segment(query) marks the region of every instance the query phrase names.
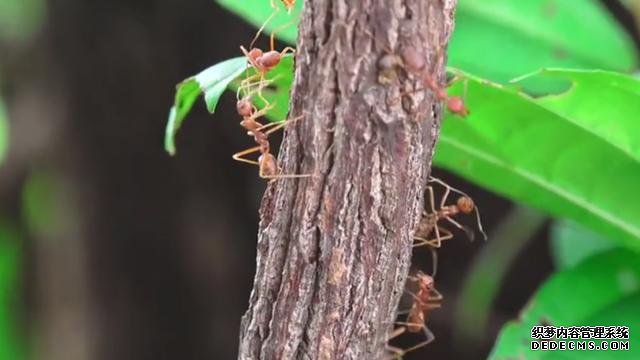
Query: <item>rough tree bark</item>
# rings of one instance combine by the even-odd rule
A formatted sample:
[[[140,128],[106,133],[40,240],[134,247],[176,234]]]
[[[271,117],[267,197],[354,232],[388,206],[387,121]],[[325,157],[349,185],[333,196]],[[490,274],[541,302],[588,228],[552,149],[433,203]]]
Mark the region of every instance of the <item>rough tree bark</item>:
[[[290,117],[304,117],[287,128],[279,160],[284,173],[314,174],[305,179],[279,179],[268,184],[261,206],[258,239],[257,271],[248,311],[242,319],[239,352],[239,359],[376,359],[382,357],[387,336],[392,327],[410,265],[412,236],[420,215],[434,145],[438,135],[442,108],[429,91],[409,92],[420,87],[416,74],[409,74],[400,67],[392,72],[381,73],[376,63],[391,50],[398,55],[402,49],[411,48],[422,54],[431,73],[444,83],[445,49],[453,27],[454,0],[306,0],[300,25]]]

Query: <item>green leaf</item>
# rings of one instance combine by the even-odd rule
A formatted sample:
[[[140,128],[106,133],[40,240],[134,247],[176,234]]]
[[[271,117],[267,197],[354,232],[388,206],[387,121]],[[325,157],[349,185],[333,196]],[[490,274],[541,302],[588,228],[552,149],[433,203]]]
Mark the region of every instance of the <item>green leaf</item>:
[[[8,134],[9,130],[6,111],[2,100],[0,97],[0,165],[5,158],[8,145],[9,138]]]
[[[596,0],[566,1],[532,0],[523,1],[501,0],[459,0],[456,12],[456,26],[449,48],[449,65],[495,81],[505,82],[521,74],[531,72],[543,67],[596,68],[628,72],[637,65],[637,55],[632,41],[600,3]]]
[[[531,327],[545,322],[554,326],[606,325],[624,325],[637,324],[640,319],[637,307],[630,313],[630,302],[635,303],[640,295],[640,259],[637,253],[622,249],[616,249],[590,258],[576,266],[555,274],[538,290],[517,322],[508,323],[500,333],[491,355],[490,359],[507,359],[522,358],[533,359],[554,356],[554,352],[545,353],[529,351],[531,340]],[[631,344],[630,348],[636,359],[640,354],[640,348]],[[638,340],[638,335],[631,328],[630,335]],[[610,356],[611,352],[602,352],[597,356]],[[620,313],[626,313],[628,318],[621,318]]]
[[[570,87],[567,91],[537,99],[538,103],[559,114],[576,125],[614,145],[631,157],[640,162],[640,144],[638,116],[640,112],[640,80],[627,75],[605,71],[597,70],[593,71],[554,69],[543,69],[538,72],[521,78],[512,83],[524,85],[526,90],[527,79],[547,78],[570,83]]]
[[[170,111],[165,133],[165,149],[169,154],[174,155],[176,151],[175,142],[175,137],[177,132],[181,126],[183,121],[190,111],[198,96],[203,93],[209,112],[214,113],[216,106],[221,95],[230,83],[244,72],[247,66],[245,57],[237,57],[222,62],[212,66],[193,77],[191,77],[178,84],[174,104]]]
[[[435,164],[449,169],[474,182],[505,196],[559,217],[570,218],[627,246],[640,250],[640,195],[636,188],[640,182],[640,164],[612,140],[618,137],[614,135],[603,137],[585,126],[586,121],[581,121],[547,107],[545,100],[537,100],[512,89],[469,76],[465,81],[457,81],[450,90],[451,94],[465,95],[471,115],[465,119],[449,116],[445,119],[435,154]],[[630,111],[638,106],[639,98],[633,103],[610,102],[599,104],[603,107],[620,106]],[[637,128],[631,134],[640,133],[640,122],[627,121],[628,126]],[[617,119],[604,118],[600,120],[615,129]],[[615,91],[606,85],[601,85],[600,92]],[[637,111],[627,113],[628,118],[636,115]],[[556,95],[557,101],[562,101],[563,95]]]
[[[611,240],[585,228],[571,221],[563,220],[555,220],[551,228],[551,248],[554,261],[557,268],[562,269],[573,267],[592,255],[610,250],[615,247],[616,243]]]
[[[303,0],[296,0],[294,8],[289,15],[285,9],[280,0],[273,0],[276,5],[277,12],[271,5],[271,0],[216,0],[219,4],[242,18],[257,28],[264,26],[264,30],[267,35],[275,31],[276,37],[291,44],[296,43],[297,33],[297,26],[299,21],[303,3]]]

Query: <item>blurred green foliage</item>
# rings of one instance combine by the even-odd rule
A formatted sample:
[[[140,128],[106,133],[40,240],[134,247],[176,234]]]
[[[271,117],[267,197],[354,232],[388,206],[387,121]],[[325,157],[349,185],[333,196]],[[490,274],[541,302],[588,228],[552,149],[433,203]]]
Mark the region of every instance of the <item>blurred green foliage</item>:
[[[562,219],[573,219],[573,223],[559,222],[553,227],[553,252],[560,271],[541,287],[519,321],[504,328],[493,352],[493,358],[552,357],[552,353],[533,355],[529,350],[531,326],[543,322],[559,325],[640,325],[640,313],[634,311],[640,304],[639,282],[640,270],[640,193],[636,190],[640,180],[640,125],[636,116],[640,113],[640,82],[624,74],[636,70],[638,55],[629,37],[597,0],[556,1],[552,0],[513,1],[509,0],[458,0],[456,28],[449,48],[449,64],[459,78],[449,90],[450,94],[463,96],[472,114],[463,120],[447,113],[434,159],[435,163],[493,191]],[[281,7],[275,12],[265,0],[216,0],[222,5],[258,27],[264,26],[264,31],[292,44],[296,37],[296,24],[302,1],[297,1],[297,9],[289,16]],[[294,65],[287,61],[278,71],[280,78],[273,95],[280,110],[270,113],[271,120],[282,121],[287,108],[283,103],[288,97]],[[485,289],[480,278],[490,276],[484,273],[471,280],[466,298],[472,299]],[[222,92],[217,91],[205,99],[211,112]],[[184,98],[190,107],[198,92],[192,89]],[[607,358],[608,352],[589,354],[598,358]],[[228,81],[229,89],[237,89],[237,82]],[[625,354],[637,359],[637,350]],[[491,301],[491,292],[486,299],[486,307]],[[189,112],[181,112],[182,119]]]
[[[20,238],[18,233],[14,226],[0,217],[0,360],[16,360],[23,359],[25,354],[24,352],[25,348],[22,342],[21,332],[17,325],[19,322],[17,309],[20,303],[20,297],[21,255],[21,247]]]
[[[23,187],[21,200],[22,206],[22,217],[26,224],[30,232],[36,235],[47,236],[58,234],[65,228],[68,222],[65,216],[69,213],[68,209],[70,205],[69,200],[64,198],[64,184],[57,174],[51,170],[39,169],[30,173]]]
[[[0,96],[0,164],[2,164],[8,148],[9,136],[9,127],[6,110],[3,102]]]
[[[0,3],[0,40],[6,40],[19,42],[23,42],[30,36],[37,31],[42,23],[45,12],[44,6],[45,4],[43,0],[2,0]]]
[[[617,325],[630,327],[630,351],[617,353],[615,358],[639,359],[640,355],[640,347],[634,346],[640,339],[640,333],[636,329],[640,328],[640,318],[638,314],[640,295],[640,258],[638,253],[623,249],[615,249],[591,257],[574,267],[563,270],[553,275],[536,293],[517,321],[509,323],[504,327],[492,352],[491,359],[506,359],[525,358],[529,359],[556,358],[560,356],[555,352],[535,352],[530,350],[531,336],[531,328],[536,325],[545,324],[556,326],[604,325],[609,326]],[[608,359],[612,357],[611,351],[589,352],[588,358]],[[586,352],[565,352],[568,358],[584,358]]]
[[[455,309],[454,342],[467,342],[471,340],[476,343],[482,342],[488,327],[493,303],[501,288],[502,282],[507,275],[516,258],[527,244],[529,239],[538,231],[547,219],[543,214],[524,206],[517,206],[508,213],[491,235],[491,241],[482,247],[480,254],[474,259],[464,281]]]

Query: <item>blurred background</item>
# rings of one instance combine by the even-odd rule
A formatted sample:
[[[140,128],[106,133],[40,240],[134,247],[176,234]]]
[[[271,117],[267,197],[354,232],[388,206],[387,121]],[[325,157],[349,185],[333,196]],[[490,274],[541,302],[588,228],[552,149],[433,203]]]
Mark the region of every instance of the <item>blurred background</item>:
[[[266,183],[258,178],[256,169],[233,161],[231,154],[250,145],[237,123],[233,95],[224,95],[215,117],[209,116],[200,100],[177,140],[181,151],[172,159],[163,149],[164,126],[177,82],[220,60],[239,55],[238,46],[249,42],[256,30],[210,0],[171,1],[167,0],[0,0],[0,359],[227,359],[236,357],[239,320],[247,306],[254,271],[258,205]],[[502,324],[515,317],[540,284],[554,269],[548,246],[549,223],[543,215],[485,191],[437,168],[432,173],[471,195],[479,206],[489,238],[516,225],[522,231],[508,247],[457,238],[441,250],[437,284],[445,299],[443,308],[433,313],[430,326],[438,341],[406,358],[486,358]],[[457,304],[464,300],[466,274],[477,265],[496,280],[493,298],[479,316],[487,318],[487,328],[459,330]],[[605,6],[637,41],[637,32],[631,11],[614,1],[604,1]],[[428,266],[428,255],[419,255],[415,266]],[[400,341],[407,346],[416,339],[407,338]]]

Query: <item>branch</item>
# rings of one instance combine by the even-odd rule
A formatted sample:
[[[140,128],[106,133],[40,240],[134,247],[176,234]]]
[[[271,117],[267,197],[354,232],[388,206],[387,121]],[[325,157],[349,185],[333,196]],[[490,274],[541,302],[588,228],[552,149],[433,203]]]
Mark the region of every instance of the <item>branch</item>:
[[[256,276],[248,310],[242,319],[239,352],[239,359],[374,359],[382,357],[387,336],[392,326],[410,265],[412,237],[421,213],[423,197],[443,108],[428,91],[410,92],[421,87],[417,77],[398,68],[394,71],[380,72],[376,63],[392,49],[396,53],[411,47],[424,56],[434,76],[444,83],[445,48],[452,30],[455,0],[306,0],[300,26],[290,118],[303,115],[303,119],[287,127],[279,159],[284,174],[314,174],[304,179],[279,179],[268,184],[261,206]]]

